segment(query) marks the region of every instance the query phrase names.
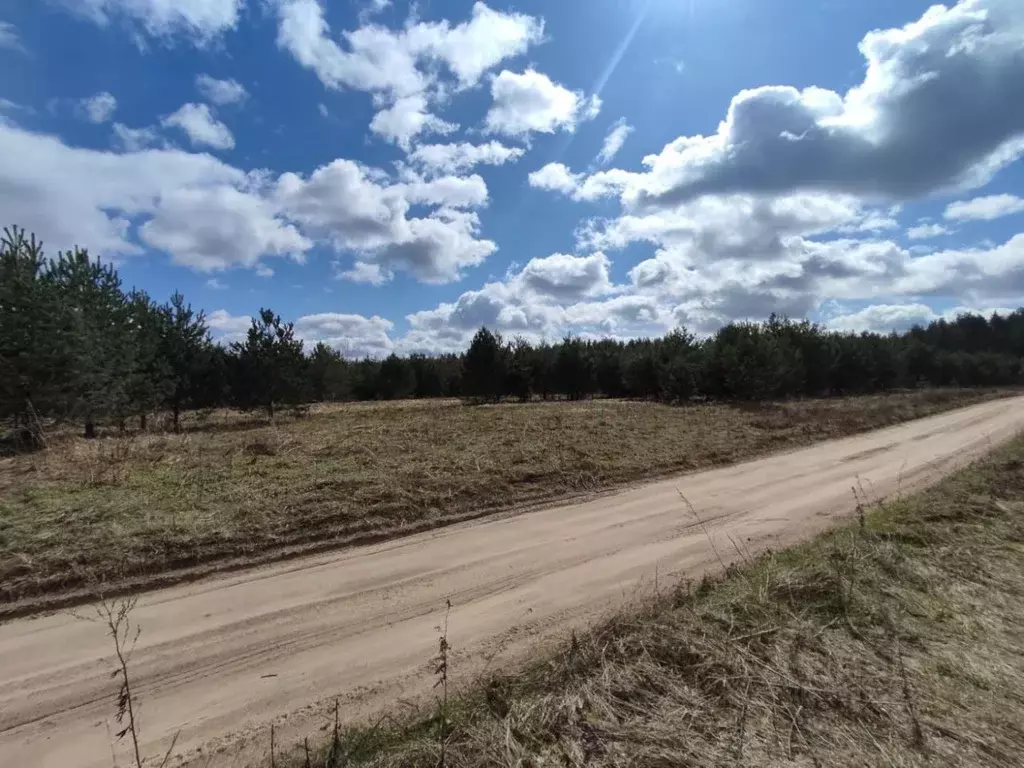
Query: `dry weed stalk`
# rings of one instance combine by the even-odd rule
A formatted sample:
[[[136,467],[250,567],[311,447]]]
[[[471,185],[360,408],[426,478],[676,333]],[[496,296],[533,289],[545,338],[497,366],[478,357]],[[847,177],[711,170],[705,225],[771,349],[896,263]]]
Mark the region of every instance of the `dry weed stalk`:
[[[436,628],[440,633],[438,644],[439,648],[438,653],[434,660],[434,673],[437,679],[434,685],[435,689],[439,687],[443,690],[438,702],[438,729],[439,751],[438,768],[446,768],[446,751],[448,736],[448,717],[449,687],[448,682],[450,646],[448,640],[448,630],[450,613],[452,605],[449,597],[446,601],[446,610],[443,625]]]
[[[142,629],[131,621],[131,614],[137,603],[137,595],[110,600],[101,597],[96,608],[99,619],[106,625],[108,633],[113,642],[117,661],[117,668],[111,676],[119,680],[117,699],[116,720],[123,728],[114,734],[117,740],[122,740],[130,734],[137,768],[142,768],[142,759],[138,740],[139,726],[136,711],[136,703],[132,692],[129,664]]]

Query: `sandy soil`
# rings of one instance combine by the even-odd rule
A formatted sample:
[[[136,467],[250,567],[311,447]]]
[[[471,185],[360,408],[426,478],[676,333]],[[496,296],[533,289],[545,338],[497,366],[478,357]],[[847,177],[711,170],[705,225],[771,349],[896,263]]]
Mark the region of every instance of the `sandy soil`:
[[[344,718],[361,718],[403,699],[426,696],[446,597],[451,599],[452,674],[457,682],[520,656],[538,641],[590,620],[659,582],[696,577],[746,554],[781,547],[816,533],[855,509],[853,487],[859,485],[874,499],[919,489],[1024,428],[1024,397],[988,403],[891,428],[735,466],[659,482],[577,504],[456,526],[379,545],[313,557],[143,595],[132,617],[142,629],[131,667],[139,706],[143,754],[159,758],[178,733],[175,764],[242,766],[266,758],[270,721],[277,722],[278,744],[289,744],[324,727],[337,695]],[[117,683],[111,679],[112,649],[103,626],[80,617],[92,615],[87,609],[0,624],[0,765],[105,768],[127,764],[127,744],[111,745]]]

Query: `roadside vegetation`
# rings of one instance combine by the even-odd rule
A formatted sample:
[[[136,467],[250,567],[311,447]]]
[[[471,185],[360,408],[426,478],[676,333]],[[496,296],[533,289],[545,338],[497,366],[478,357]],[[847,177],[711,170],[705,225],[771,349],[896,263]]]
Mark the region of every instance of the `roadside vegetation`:
[[[394,536],[498,511],[569,499],[650,478],[721,465],[897,423],[1008,394],[998,390],[923,390],[885,395],[742,405],[707,404],[682,407],[622,400],[464,406],[458,401],[414,401],[316,406],[306,417],[266,419],[226,411],[186,415],[183,433],[133,433],[87,441],[70,431],[50,433],[47,450],[0,459],[0,613],[26,610],[51,598],[87,596],[90,585],[133,581],[136,587],[170,582],[189,567],[215,569],[293,553]]]
[[[858,520],[793,549],[768,553],[698,584],[683,584],[543,651],[523,669],[463,682],[444,645],[444,685],[458,688],[415,716],[393,711],[370,726],[347,730],[316,748],[280,744],[273,764],[290,767],[328,765],[460,767],[565,765],[762,766],[1019,766],[1024,739],[1024,437],[1018,439],[924,493],[863,510]]]

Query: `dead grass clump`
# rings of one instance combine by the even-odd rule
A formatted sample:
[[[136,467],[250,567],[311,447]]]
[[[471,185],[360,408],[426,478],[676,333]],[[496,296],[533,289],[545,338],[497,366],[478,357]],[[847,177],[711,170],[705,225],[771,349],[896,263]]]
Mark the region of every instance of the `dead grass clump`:
[[[870,765],[1018,766],[1024,749],[1024,474],[1024,437],[920,496],[867,511],[863,526],[855,523],[791,550],[767,554],[700,586],[684,585],[673,594],[620,615],[546,655],[516,676],[498,674],[477,682],[450,701],[444,764],[449,767],[496,765],[833,766]],[[386,729],[373,728],[372,744],[353,758],[358,765],[436,767],[440,748],[422,721],[414,718]],[[366,741],[367,729],[349,737]]]
[[[266,440],[260,439],[256,439],[245,444],[242,448],[243,455],[251,457],[270,456],[277,456],[277,449]]]

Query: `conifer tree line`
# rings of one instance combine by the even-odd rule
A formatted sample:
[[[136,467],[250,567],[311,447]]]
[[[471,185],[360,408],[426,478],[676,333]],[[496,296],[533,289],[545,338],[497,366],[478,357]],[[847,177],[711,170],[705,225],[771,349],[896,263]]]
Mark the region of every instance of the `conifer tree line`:
[[[116,271],[77,248],[48,259],[39,242],[19,229],[5,229],[0,244],[0,420],[36,431],[45,419],[81,423],[85,436],[94,436],[98,423],[123,429],[132,422],[144,429],[152,413],[166,414],[168,428],[178,430],[183,410],[225,406],[274,414],[277,409],[311,402],[460,396],[475,401],[625,397],[680,403],[696,398],[751,401],[782,398],[870,393],[924,386],[991,386],[1021,384],[1024,353],[1024,308],[1004,316],[963,315],[898,334],[839,333],[808,322],[773,317],[762,323],[731,323],[703,340],[680,328],[658,339],[586,340],[571,335],[556,343],[533,344],[480,328],[465,353],[434,356],[418,354],[352,361],[321,342],[308,350],[289,324],[267,308],[254,318],[244,341],[224,346],[213,343],[203,312],[194,310],[179,292],[160,304],[142,291],[125,289]]]

